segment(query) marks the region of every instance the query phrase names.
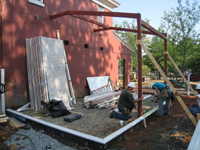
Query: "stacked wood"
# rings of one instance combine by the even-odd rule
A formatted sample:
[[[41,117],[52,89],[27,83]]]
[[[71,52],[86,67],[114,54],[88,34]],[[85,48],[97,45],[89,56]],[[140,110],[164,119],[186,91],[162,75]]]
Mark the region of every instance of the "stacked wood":
[[[84,99],[83,106],[87,108],[95,107],[97,104],[104,102],[111,99],[112,98],[113,98],[121,94],[121,91],[116,91],[118,92],[110,92],[102,94],[94,95],[85,96]]]
[[[0,116],[0,123],[4,123],[7,122],[7,121],[9,118],[5,116],[7,115],[3,114],[1,115]]]
[[[41,112],[45,112],[41,104],[41,101],[48,102],[53,99],[60,100],[62,100],[65,105],[68,109],[71,109],[71,98],[68,85],[68,82],[66,70],[66,63],[67,65],[63,41],[61,40],[43,37],[39,36],[41,37],[30,38],[32,39],[26,39],[26,47],[27,67],[28,77],[29,91],[31,107],[31,109],[37,111]]]

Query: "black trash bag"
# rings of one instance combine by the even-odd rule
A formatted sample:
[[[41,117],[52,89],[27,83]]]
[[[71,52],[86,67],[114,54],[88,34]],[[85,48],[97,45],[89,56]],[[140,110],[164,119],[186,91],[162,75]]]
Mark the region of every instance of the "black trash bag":
[[[48,103],[47,103],[43,101],[41,101],[41,105],[51,113],[52,113],[52,117],[55,118],[56,118],[70,114],[72,113],[68,111],[62,100],[57,100],[53,99]]]

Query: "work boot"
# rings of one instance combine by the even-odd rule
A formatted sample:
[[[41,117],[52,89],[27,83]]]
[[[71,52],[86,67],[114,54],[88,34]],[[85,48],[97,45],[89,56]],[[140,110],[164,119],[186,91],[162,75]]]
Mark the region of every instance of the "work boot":
[[[112,111],[110,115],[110,118],[113,118],[114,116],[114,111]]]

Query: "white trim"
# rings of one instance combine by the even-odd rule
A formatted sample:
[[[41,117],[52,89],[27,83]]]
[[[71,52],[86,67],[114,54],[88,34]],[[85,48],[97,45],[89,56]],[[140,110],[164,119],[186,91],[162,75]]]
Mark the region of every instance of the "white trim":
[[[133,47],[132,47],[121,38],[117,33],[113,31],[113,36],[119,41],[127,47],[130,51],[134,51]]]
[[[107,1],[116,7],[119,7],[120,3],[115,0],[105,0]]]
[[[52,128],[54,128],[63,132],[71,134],[88,140],[102,144],[106,144],[115,138],[123,133],[137,124],[141,121],[145,119],[147,117],[154,113],[154,112],[158,110],[158,106],[156,107],[140,117],[118,130],[104,138],[101,138],[93,136],[88,134],[82,133],[81,132],[70,129],[57,125],[41,120],[24,114],[17,112],[11,109],[6,109],[6,111],[10,112],[17,115],[28,119]],[[162,104],[164,105],[167,103],[165,102]]]
[[[74,135],[78,137],[79,137],[89,140],[102,144],[104,144],[102,139],[94,136],[79,132],[80,131],[77,131],[70,129],[57,125],[55,125],[55,124],[44,121],[30,116],[17,112],[11,109],[7,109],[6,111],[10,112],[17,115],[33,121],[44,125],[49,127],[54,128],[61,131]]]
[[[111,11],[113,11],[113,8],[119,7],[120,3],[119,3],[115,0],[108,0],[104,1],[98,0],[90,0],[97,4]]]
[[[42,2],[35,0],[28,0],[29,2],[40,6],[45,7],[44,3],[43,5],[43,0],[40,1]]]

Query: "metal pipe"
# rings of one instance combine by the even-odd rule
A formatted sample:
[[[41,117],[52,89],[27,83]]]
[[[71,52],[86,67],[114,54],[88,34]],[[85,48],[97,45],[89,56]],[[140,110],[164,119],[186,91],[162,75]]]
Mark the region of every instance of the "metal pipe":
[[[142,51],[140,43],[138,46],[138,98],[142,97]],[[141,40],[141,15],[139,14],[137,19],[138,35],[137,39],[140,40]],[[140,102],[142,101],[138,102],[138,116],[139,118],[142,114],[142,102]]]
[[[67,58],[66,58],[65,50],[64,50],[65,68],[66,68],[67,78],[68,79],[69,88],[70,88],[70,94],[71,94],[72,100],[73,101],[73,104],[76,104],[76,99],[75,99],[74,91],[73,91],[72,82],[71,82],[71,77],[69,72],[68,63],[67,63]],[[70,102],[71,103],[71,102]],[[72,104],[71,105],[72,105]]]
[[[1,99],[2,113],[6,114],[5,113],[5,92],[1,94]],[[1,69],[1,83],[5,85],[5,69]]]

